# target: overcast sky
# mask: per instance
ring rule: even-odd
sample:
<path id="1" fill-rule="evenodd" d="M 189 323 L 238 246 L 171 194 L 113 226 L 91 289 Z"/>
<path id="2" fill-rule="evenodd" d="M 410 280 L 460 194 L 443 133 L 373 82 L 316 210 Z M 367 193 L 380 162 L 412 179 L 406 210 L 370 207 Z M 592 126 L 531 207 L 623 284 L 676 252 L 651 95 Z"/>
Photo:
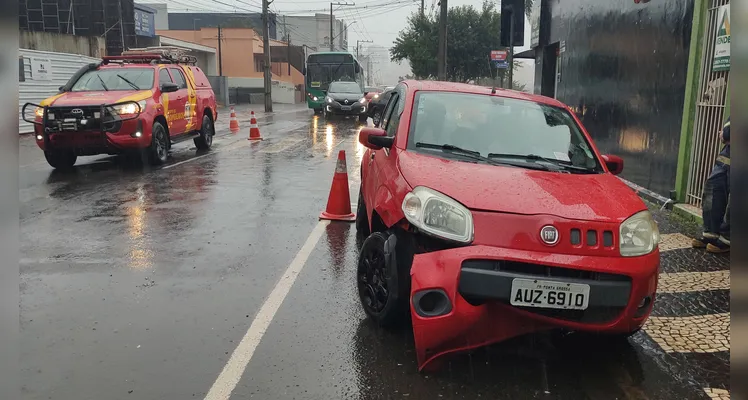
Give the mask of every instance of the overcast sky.
<path id="1" fill-rule="evenodd" d="M 410 69 L 406 62 L 400 65 L 389 61 L 388 49 L 392 47 L 399 31 L 405 28 L 408 16 L 420 9 L 420 0 L 416 2 L 409 0 L 351 0 L 347 2 L 355 6 L 335 6 L 335 18 L 345 20 L 346 25 L 351 24 L 348 29 L 348 37 L 349 51 L 354 52 L 357 40 L 369 40 L 374 43 L 361 43 L 362 54 L 373 53 L 378 61 L 374 76 L 381 80 L 380 84 L 395 84 L 398 77 L 410 73 Z M 198 11 L 257 12 L 261 11 L 261 0 L 164 0 L 171 11 Z M 329 12 L 330 2 L 313 0 L 274 0 L 270 8 L 279 14 L 300 15 L 312 15 L 316 12 Z M 525 66 L 515 74 L 515 79 L 532 87 L 533 62 L 522 60 Z M 483 0 L 449 0 L 449 7 L 471 5 L 480 9 Z M 525 46 L 515 49 L 516 53 L 529 48 L 530 24 L 525 20 Z M 435 13 L 438 6 L 436 0 L 424 0 L 426 13 Z M 159 0 L 151 0 L 147 2 L 157 3 Z"/>

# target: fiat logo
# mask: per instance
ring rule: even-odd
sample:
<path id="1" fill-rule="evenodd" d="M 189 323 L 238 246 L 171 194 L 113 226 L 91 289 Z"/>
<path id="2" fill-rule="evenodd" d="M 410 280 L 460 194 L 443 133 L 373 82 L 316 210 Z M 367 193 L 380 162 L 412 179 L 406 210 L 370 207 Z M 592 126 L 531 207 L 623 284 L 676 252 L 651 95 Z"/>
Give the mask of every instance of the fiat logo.
<path id="1" fill-rule="evenodd" d="M 554 226 L 550 225 L 545 225 L 547 226 L 542 227 L 540 231 L 540 237 L 542 241 L 546 244 L 550 245 L 554 245 L 558 243 L 559 239 L 559 235 L 558 231 Z"/>
<path id="2" fill-rule="evenodd" d="M 82 109 L 78 108 L 76 108 L 71 110 L 71 114 L 75 115 L 76 116 L 83 116 L 84 113 Z"/>

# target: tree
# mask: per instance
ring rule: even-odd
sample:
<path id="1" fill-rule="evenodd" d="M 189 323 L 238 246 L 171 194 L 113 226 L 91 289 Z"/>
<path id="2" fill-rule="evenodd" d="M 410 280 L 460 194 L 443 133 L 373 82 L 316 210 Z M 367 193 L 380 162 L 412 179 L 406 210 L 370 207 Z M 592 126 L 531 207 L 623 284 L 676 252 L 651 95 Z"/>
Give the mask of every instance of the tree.
<path id="1" fill-rule="evenodd" d="M 493 3 L 485 1 L 479 11 L 473 6 L 452 7 L 448 12 L 447 25 L 448 34 L 447 47 L 448 60 L 447 71 L 447 80 L 463 82 L 483 77 L 489 77 L 496 72 L 491 68 L 489 60 L 490 50 L 500 49 L 500 14 Z M 407 27 L 399 35 L 391 49 L 391 60 L 397 62 L 408 59 L 413 74 L 421 79 L 437 76 L 438 15 L 431 16 L 414 13 L 409 17 Z M 515 70 L 518 66 L 515 62 L 513 66 Z"/>

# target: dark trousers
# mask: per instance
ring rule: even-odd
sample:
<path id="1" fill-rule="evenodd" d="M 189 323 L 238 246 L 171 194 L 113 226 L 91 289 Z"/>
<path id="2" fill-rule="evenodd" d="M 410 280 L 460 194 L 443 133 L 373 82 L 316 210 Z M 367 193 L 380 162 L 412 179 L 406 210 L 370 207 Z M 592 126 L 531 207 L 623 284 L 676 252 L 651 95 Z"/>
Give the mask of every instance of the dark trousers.
<path id="1" fill-rule="evenodd" d="M 702 214 L 704 225 L 704 238 L 716 238 L 721 235 L 729 240 L 729 232 L 730 228 L 729 219 L 729 179 L 727 174 L 719 173 L 710 175 L 705 184 L 702 200 Z"/>

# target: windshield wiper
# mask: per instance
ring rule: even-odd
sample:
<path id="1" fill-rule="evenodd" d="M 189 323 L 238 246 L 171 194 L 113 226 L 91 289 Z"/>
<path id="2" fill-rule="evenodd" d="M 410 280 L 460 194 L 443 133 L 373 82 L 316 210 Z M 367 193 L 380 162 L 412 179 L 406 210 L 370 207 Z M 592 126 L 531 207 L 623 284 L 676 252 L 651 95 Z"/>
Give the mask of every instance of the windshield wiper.
<path id="1" fill-rule="evenodd" d="M 96 75 L 105 91 L 109 91 L 108 87 L 106 86 L 104 81 L 103 80 L 100 75 L 96 74 Z"/>
<path id="2" fill-rule="evenodd" d="M 490 158 L 511 158 L 536 161 L 543 161 L 560 167 L 565 169 L 589 173 L 594 173 L 596 172 L 594 168 L 583 167 L 575 165 L 569 161 L 548 158 L 534 154 L 526 154 L 528 155 L 515 154 L 489 153 L 487 157 Z"/>
<path id="3" fill-rule="evenodd" d="M 115 75 L 120 78 L 127 83 L 132 87 L 137 90 L 141 90 L 141 88 L 140 88 L 136 85 L 124 77 L 119 74 Z"/>
<path id="4" fill-rule="evenodd" d="M 415 147 L 421 147 L 426 148 L 437 149 L 454 154 L 458 154 L 474 160 L 481 161 L 494 165 L 509 165 L 523 168 L 527 168 L 547 171 L 551 169 L 545 165 L 537 164 L 519 163 L 508 161 L 500 161 L 492 159 L 488 157 L 481 156 L 479 151 L 470 150 L 449 144 L 444 144 L 440 145 L 431 143 L 417 142 Z"/>

